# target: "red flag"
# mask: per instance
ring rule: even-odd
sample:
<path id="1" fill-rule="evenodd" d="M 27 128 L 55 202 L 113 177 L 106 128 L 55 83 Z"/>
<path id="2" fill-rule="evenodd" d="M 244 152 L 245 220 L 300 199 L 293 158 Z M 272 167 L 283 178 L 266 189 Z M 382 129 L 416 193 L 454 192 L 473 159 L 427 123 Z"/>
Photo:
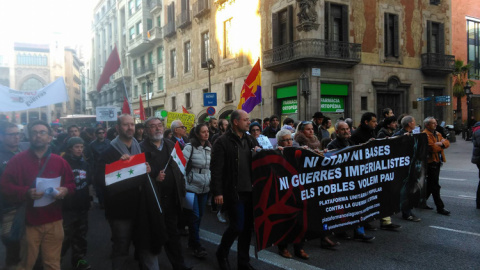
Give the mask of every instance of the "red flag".
<path id="1" fill-rule="evenodd" d="M 182 105 L 183 113 L 185 114 L 189 114 L 188 110 Z"/>
<path id="2" fill-rule="evenodd" d="M 140 120 L 144 120 L 142 121 L 146 120 L 145 112 L 142 100 L 141 95 L 140 96 Z"/>
<path id="3" fill-rule="evenodd" d="M 106 63 L 97 85 L 97 91 L 100 92 L 103 85 L 107 84 L 109 81 L 111 76 L 119 69 L 120 65 L 120 61 L 116 46 L 115 46 L 110 55 Z"/>
<path id="4" fill-rule="evenodd" d="M 127 114 L 131 115 L 130 107 L 128 101 L 126 97 L 124 95 L 124 100 L 122 110 L 122 114 Z"/>

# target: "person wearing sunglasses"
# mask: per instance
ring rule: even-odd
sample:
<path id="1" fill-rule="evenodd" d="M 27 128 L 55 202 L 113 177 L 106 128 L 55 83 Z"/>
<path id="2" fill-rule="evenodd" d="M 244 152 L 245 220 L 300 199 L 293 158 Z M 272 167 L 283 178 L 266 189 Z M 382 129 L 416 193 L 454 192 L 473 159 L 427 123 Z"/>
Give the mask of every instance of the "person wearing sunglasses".
<path id="1" fill-rule="evenodd" d="M 268 137 L 262 134 L 261 133 L 261 127 L 259 123 L 257 122 L 252 122 L 249 127 L 249 131 L 250 135 L 254 137 L 262 148 L 265 149 L 273 149 L 272 143 L 270 141 Z"/>
<path id="2" fill-rule="evenodd" d="M 294 139 L 299 145 L 300 146 L 306 146 L 311 150 L 317 152 L 319 155 L 321 152 L 321 143 L 315 135 L 314 130 L 313 123 L 310 121 L 303 121 L 297 126 L 297 130 L 295 134 Z"/>

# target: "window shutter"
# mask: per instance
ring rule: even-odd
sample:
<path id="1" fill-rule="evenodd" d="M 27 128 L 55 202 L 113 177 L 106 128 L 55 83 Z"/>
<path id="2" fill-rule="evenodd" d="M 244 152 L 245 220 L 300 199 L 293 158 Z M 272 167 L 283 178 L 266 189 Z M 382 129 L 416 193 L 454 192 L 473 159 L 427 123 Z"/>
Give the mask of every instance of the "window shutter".
<path id="1" fill-rule="evenodd" d="M 386 13 L 384 15 L 384 54 L 386 57 L 390 55 L 389 46 L 391 38 L 389 35 L 390 35 L 389 26 L 389 15 L 390 14 Z"/>
<path id="2" fill-rule="evenodd" d="M 292 5 L 289 5 L 287 8 L 287 42 L 293 42 L 293 9 Z M 278 23 L 277 24 L 278 26 Z"/>
<path id="3" fill-rule="evenodd" d="M 272 47 L 275 48 L 279 46 L 280 45 L 279 34 L 279 22 L 278 13 L 273 13 L 272 16 L 272 43 L 273 41 Z"/>
<path id="4" fill-rule="evenodd" d="M 431 38 L 432 32 L 432 23 L 431 21 L 427 21 L 427 53 L 430 53 L 431 51 L 431 44 L 432 36 Z"/>
<path id="5" fill-rule="evenodd" d="M 348 6 L 346 5 L 342 5 L 342 39 L 341 41 L 345 42 L 349 42 L 349 15 Z"/>
<path id="6" fill-rule="evenodd" d="M 330 40 L 330 33 L 332 33 L 332 29 L 331 29 L 333 26 L 332 20 L 334 19 L 331 16 L 331 3 L 329 2 L 325 2 L 325 40 Z"/>
<path id="7" fill-rule="evenodd" d="M 445 38 L 444 29 L 444 25 L 443 23 L 439 23 L 439 28 L 438 26 L 439 31 L 438 36 L 439 41 L 438 42 L 439 46 L 438 51 L 437 53 L 441 54 L 445 54 Z"/>
<path id="8" fill-rule="evenodd" d="M 393 37 L 393 56 L 398 57 L 399 57 L 399 16 L 397 15 L 393 15 L 394 22 Z"/>

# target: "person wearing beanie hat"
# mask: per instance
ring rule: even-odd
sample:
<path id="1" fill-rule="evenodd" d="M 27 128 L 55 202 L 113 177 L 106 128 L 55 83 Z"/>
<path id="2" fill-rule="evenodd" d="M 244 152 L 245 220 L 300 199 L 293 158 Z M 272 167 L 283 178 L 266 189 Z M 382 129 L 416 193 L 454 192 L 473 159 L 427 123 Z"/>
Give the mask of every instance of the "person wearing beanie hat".
<path id="1" fill-rule="evenodd" d="M 71 264 L 74 269 L 81 269 L 86 270 L 92 268 L 85 259 L 87 250 L 88 213 L 90 206 L 91 198 L 89 192 L 89 187 L 92 176 L 89 164 L 83 159 L 84 151 L 84 140 L 79 137 L 70 137 L 66 143 L 67 151 L 63 157 L 69 164 L 72 170 L 74 176 L 75 192 L 72 196 L 65 197 L 62 210 L 63 214 L 64 239 L 61 253 L 62 257 L 66 254 L 69 248 L 72 248 Z"/>
<path id="2" fill-rule="evenodd" d="M 272 144 L 267 136 L 261 134 L 262 130 L 261 129 L 261 125 L 257 122 L 252 122 L 249 127 L 249 131 L 250 135 L 254 137 L 262 148 L 265 149 L 273 149 L 273 145 Z"/>

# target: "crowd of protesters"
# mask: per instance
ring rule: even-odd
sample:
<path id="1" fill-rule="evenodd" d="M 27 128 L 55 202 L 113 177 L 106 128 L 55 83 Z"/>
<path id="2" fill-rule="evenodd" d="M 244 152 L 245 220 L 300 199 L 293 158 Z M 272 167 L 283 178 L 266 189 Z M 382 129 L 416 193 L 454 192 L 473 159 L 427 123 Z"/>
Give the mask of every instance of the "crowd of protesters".
<path id="1" fill-rule="evenodd" d="M 47 123 L 40 121 L 30 123 L 27 130 L 28 142 L 21 142 L 21 134 L 16 125 L 6 122 L 0 124 L 0 183 L 2 223 L 2 240 L 6 248 L 5 262 L 7 269 L 32 269 L 42 264 L 44 269 L 60 269 L 61 259 L 68 249 L 72 250 L 71 262 L 72 269 L 83 270 L 92 268 L 87 259 L 88 212 L 95 196 L 99 209 L 104 209 L 111 231 L 112 250 L 111 255 L 112 269 L 123 269 L 132 243 L 140 269 L 159 269 L 159 254 L 163 248 L 173 269 L 192 269 L 185 264 L 180 235 L 188 235 L 188 247 L 196 258 L 202 259 L 208 256 L 199 235 L 203 215 L 208 204 L 218 212 L 219 222 L 229 221 L 215 255 L 220 269 L 231 269 L 229 255 L 233 241 L 238 240 L 237 269 L 251 269 L 249 250 L 253 227 L 252 182 L 252 150 L 271 149 L 282 152 L 285 147 L 300 147 L 319 154 L 369 142 L 373 140 L 424 132 L 428 136 L 427 195 L 421 208 L 434 209 L 424 202 L 432 195 L 438 214 L 450 215 L 440 197 L 439 173 L 442 163 L 446 161 L 443 150 L 450 145 L 435 118 L 427 117 L 419 128 L 413 116 L 404 115 L 397 119 L 388 107 L 379 120 L 376 114 L 369 112 L 363 114 L 359 126 L 354 128 L 351 118 L 333 120 L 317 111 L 310 120 L 298 122 L 290 118 L 280 119 L 276 114 L 268 118 L 250 120 L 248 113 L 239 109 L 231 113 L 229 120 L 210 118 L 209 122 L 194 126 L 188 135 L 186 126 L 179 120 L 173 121 L 168 130 L 161 118 L 152 117 L 137 125 L 131 115 L 119 115 L 116 127 L 107 129 L 100 125 L 95 128 L 72 125 L 63 133 L 57 129 L 53 130 Z M 120 191 L 112 192 L 105 185 L 105 165 L 120 160 L 128 160 L 131 156 L 145 152 L 147 175 L 135 176 L 137 184 Z M 366 230 L 375 230 L 379 228 L 370 222 L 354 229 L 353 236 L 348 232 L 321 235 L 321 248 L 334 249 L 339 243 L 331 239 L 352 239 L 367 242 L 374 240 L 374 236 L 366 234 Z M 59 186 L 51 195 L 51 203 L 41 207 L 34 207 L 39 200 L 47 196 L 46 192 L 37 191 L 36 183 L 43 179 L 59 179 Z M 24 207 L 25 228 L 21 238 L 12 240 L 9 233 L 17 225 L 15 219 Z M 480 165 L 480 122 L 473 126 L 474 154 L 471 161 Z M 184 173 L 170 157 L 178 142 L 187 163 Z M 415 222 L 421 221 L 413 212 L 415 206 L 406 201 L 401 204 L 402 218 Z M 379 229 L 396 231 L 402 227 L 393 223 L 390 217 L 381 218 Z M 302 242 L 293 245 L 295 257 L 310 259 Z M 278 253 L 284 258 L 292 258 L 287 242 L 278 244 Z M 184 204 L 186 196 L 191 196 L 192 205 L 188 210 Z M 480 206 L 477 192 L 477 208 Z"/>

